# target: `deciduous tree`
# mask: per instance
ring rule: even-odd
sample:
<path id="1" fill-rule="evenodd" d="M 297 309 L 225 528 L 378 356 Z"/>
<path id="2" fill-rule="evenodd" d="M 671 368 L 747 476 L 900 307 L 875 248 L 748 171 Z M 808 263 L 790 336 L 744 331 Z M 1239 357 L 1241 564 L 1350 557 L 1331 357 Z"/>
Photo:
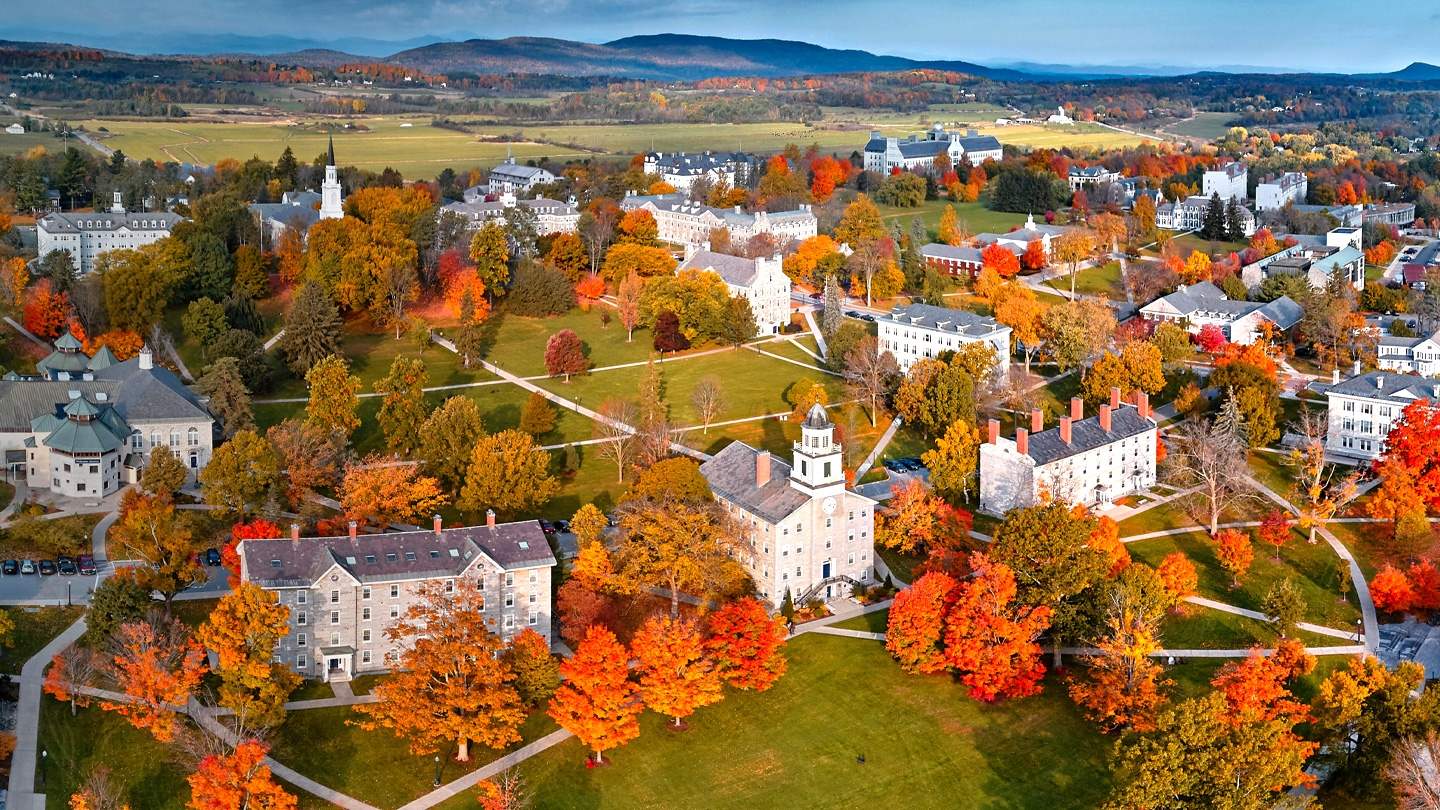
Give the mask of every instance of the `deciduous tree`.
<path id="1" fill-rule="evenodd" d="M 348 455 L 343 432 L 337 429 L 328 429 L 313 422 L 288 419 L 266 431 L 266 437 L 274 449 L 278 463 L 283 472 L 285 484 L 285 497 L 290 506 L 297 506 L 317 489 L 334 487 L 338 482 Z"/>
<path id="2" fill-rule="evenodd" d="M 930 472 L 930 482 L 937 492 L 953 505 L 969 498 L 969 492 L 978 472 L 980 436 L 979 429 L 967 421 L 959 420 L 952 423 L 943 436 L 937 437 L 935 448 L 922 454 L 922 461 Z"/>
<path id="3" fill-rule="evenodd" d="M 220 705 L 233 711 L 249 724 L 268 727 L 278 726 L 286 717 L 284 704 L 302 679 L 277 660 L 276 647 L 289 632 L 290 609 L 279 603 L 276 595 L 251 582 L 241 584 L 221 599 L 207 620 L 196 630 L 196 640 L 217 655 L 216 673 L 222 678 L 219 701 Z"/>
<path id="4" fill-rule="evenodd" d="M 507 642 L 501 658 L 514 674 L 513 684 L 524 704 L 534 706 L 549 699 L 561 684 L 560 671 L 556 657 L 551 654 L 549 642 L 533 630 L 527 628 Z"/>
<path id="5" fill-rule="evenodd" d="M 1248 534 L 1234 529 L 1227 529 L 1220 532 L 1215 538 L 1217 545 L 1216 555 L 1221 564 L 1232 576 L 1232 588 L 1239 586 L 1239 579 L 1249 568 L 1253 560 L 1253 547 Z"/>
<path id="6" fill-rule="evenodd" d="M 987 702 L 1039 693 L 1039 679 L 1045 671 L 1037 639 L 1049 626 L 1051 611 L 1048 607 L 1016 604 L 1016 576 L 1009 566 L 974 555 L 971 562 L 976 576 L 960 585 L 955 604 L 948 616 L 944 642 L 950 665 L 961 674 L 961 681 L 968 686 L 970 697 Z"/>
<path id="7" fill-rule="evenodd" d="M 417 466 L 388 463 L 381 457 L 371 456 L 347 467 L 339 492 L 341 504 L 347 518 L 358 521 L 373 521 L 382 528 L 396 522 L 417 523 L 425 521 L 437 510 L 448 502 L 437 480 L 420 474 Z"/>
<path id="8" fill-rule="evenodd" d="M 147 492 L 153 495 L 171 495 L 183 487 L 188 478 L 188 471 L 181 459 L 167 447 L 160 446 L 153 449 L 141 474 L 141 486 Z"/>
<path id="9" fill-rule="evenodd" d="M 1285 544 L 1289 541 L 1292 533 L 1291 524 L 1286 513 L 1276 510 L 1270 510 L 1262 518 L 1258 532 L 1261 540 L 1275 547 L 1274 562 L 1280 562 L 1280 553 Z"/>
<path id="10" fill-rule="evenodd" d="M 595 764 L 604 764 L 603 753 L 639 736 L 638 715 L 643 709 L 636 697 L 636 687 L 628 680 L 627 651 L 607 628 L 591 627 L 577 647 L 574 656 L 561 664 L 561 671 L 566 680 L 551 700 L 547 714 L 563 727 L 575 734 L 585 746 L 595 752 Z"/>
<path id="11" fill-rule="evenodd" d="M 867 334 L 845 357 L 844 375 L 848 392 L 857 399 L 868 401 L 872 427 L 876 426 L 878 413 L 881 405 L 887 398 L 901 376 L 898 364 L 893 354 L 887 350 L 882 351 L 878 339 Z"/>
<path id="12" fill-rule="evenodd" d="M 708 621 L 709 635 L 705 641 L 706 654 L 715 662 L 719 673 L 731 686 L 746 690 L 767 691 L 787 670 L 787 661 L 780 651 L 785 645 L 786 632 L 782 621 L 771 616 L 763 603 L 753 598 L 743 598 L 727 604 L 711 615 Z"/>
<path id="13" fill-rule="evenodd" d="M 260 503 L 266 494 L 279 480 L 278 460 L 271 444 L 253 431 L 244 429 L 215 451 L 210 461 L 201 471 L 199 477 L 203 497 L 207 503 L 221 507 L 233 513 L 248 514 L 251 507 Z"/>
<path id="14" fill-rule="evenodd" d="M 1401 613 L 1409 610 L 1415 599 L 1413 587 L 1404 573 L 1387 563 L 1369 583 L 1370 595 L 1376 607 L 1387 612 Z"/>
<path id="15" fill-rule="evenodd" d="M 1198 575 L 1193 564 L 1185 554 L 1177 551 L 1167 555 L 1156 569 L 1165 588 L 1174 604 L 1179 605 L 1198 592 Z"/>
<path id="16" fill-rule="evenodd" d="M 422 360 L 397 356 L 391 366 L 389 373 L 375 384 L 375 392 L 383 396 L 377 419 L 386 439 L 387 448 L 408 457 L 419 447 L 419 433 L 427 414 L 424 398 L 424 387 L 428 381 L 428 373 Z"/>
<path id="17" fill-rule="evenodd" d="M 1162 668 L 1150 657 L 1159 647 L 1156 628 L 1142 617 L 1124 598 L 1122 590 L 1112 602 L 1106 621 L 1105 634 L 1098 644 L 1098 654 L 1088 657 L 1088 679 L 1071 681 L 1070 690 L 1072 698 L 1086 709 L 1087 718 L 1101 724 L 1108 730 L 1127 728 L 1142 732 L 1154 730 L 1156 714 L 1166 700 L 1160 689 L 1171 682 L 1162 680 Z"/>
<path id="18" fill-rule="evenodd" d="M 625 591 L 633 592 L 645 587 L 661 588 L 670 596 L 671 618 L 678 618 L 680 597 L 683 592 L 722 593 L 747 577 L 737 560 L 741 546 L 741 532 L 725 510 L 717 504 L 693 499 L 644 497 L 625 501 L 618 510 L 619 530 L 613 550 L 614 582 Z"/>
<path id="19" fill-rule="evenodd" d="M 144 620 L 120 625 L 105 647 L 106 675 L 132 701 L 102 704 L 102 708 L 123 715 L 136 729 L 149 730 L 160 742 L 168 742 L 174 738 L 178 724 L 175 706 L 183 706 L 199 686 L 206 670 L 203 652 L 182 624 L 151 611 Z"/>
<path id="20" fill-rule="evenodd" d="M 601 441 L 597 444 L 597 457 L 612 460 L 617 466 L 617 483 L 623 483 L 625 470 L 630 464 L 638 450 L 641 442 L 635 428 L 639 420 L 639 410 L 633 401 L 611 396 L 605 400 L 596 411 L 601 418 L 594 420 L 593 437 Z"/>
<path id="21" fill-rule="evenodd" d="M 187 777 L 193 794 L 187 806 L 192 810 L 294 810 L 297 805 L 296 797 L 287 792 L 273 780 L 270 768 L 263 763 L 269 747 L 257 739 L 241 741 L 229 755 L 209 755 L 199 763 L 197 772 Z"/>
<path id="22" fill-rule="evenodd" d="M 486 433 L 478 407 L 472 398 L 461 394 L 448 399 L 427 418 L 420 431 L 419 457 L 425 474 L 436 479 L 446 492 L 456 496 L 463 484 L 475 445 Z"/>
<path id="23" fill-rule="evenodd" d="M 125 555 L 121 559 L 144 561 L 148 565 L 136 569 L 137 580 L 144 586 L 161 594 L 166 603 L 166 615 L 176 594 L 207 579 L 205 570 L 190 557 L 200 549 L 190 531 L 178 517 L 168 495 L 146 495 L 134 490 L 127 490 L 122 498 L 119 518 L 112 528 L 109 540 Z"/>
<path id="24" fill-rule="evenodd" d="M 941 572 L 930 572 L 916 580 L 912 586 L 897 593 L 891 606 L 886 631 L 886 648 L 908 673 L 935 674 L 945 671 L 950 665 L 943 643 L 946 617 L 959 596 L 959 581 Z"/>
<path id="25" fill-rule="evenodd" d="M 548 338 L 544 358 L 548 375 L 552 377 L 563 375 L 567 384 L 572 376 L 586 373 L 590 367 L 590 360 L 585 356 L 583 342 L 574 331 L 569 329 L 563 329 Z"/>
<path id="26" fill-rule="evenodd" d="M 348 363 L 342 356 L 331 354 L 316 361 L 304 376 L 310 393 L 305 417 L 309 423 L 330 430 L 339 430 L 347 439 L 360 425 L 361 421 L 358 415 L 360 378 L 349 373 Z"/>
<path id="27" fill-rule="evenodd" d="M 358 705 L 355 709 L 369 718 L 357 724 L 366 729 L 387 728 L 409 739 L 412 754 L 429 754 L 447 742 L 457 743 L 457 762 L 470 761 L 470 742 L 498 749 L 520 740 L 519 727 L 525 718 L 524 706 L 513 684 L 514 674 L 500 657 L 502 642 L 488 630 L 484 593 L 472 587 L 447 589 L 438 581 L 426 581 L 417 587 L 418 599 L 409 606 L 401 619 L 385 630 L 385 636 L 399 647 L 393 676 L 373 690 L 381 699 L 376 703 Z"/>
<path id="28" fill-rule="evenodd" d="M 104 670 L 106 665 L 102 656 L 93 650 L 72 644 L 54 656 L 43 685 L 43 691 L 61 701 L 69 701 L 73 718 L 77 713 L 77 707 L 89 707 L 92 697 L 88 690 L 98 686 L 98 677 Z"/>
<path id="29" fill-rule="evenodd" d="M 512 429 L 485 436 L 477 441 L 470 457 L 470 466 L 456 506 L 468 511 L 478 511 L 489 508 L 506 515 L 537 509 L 547 503 L 559 491 L 559 484 L 549 473 L 551 455 L 536 445 L 530 434 Z"/>
<path id="30" fill-rule="evenodd" d="M 636 635 L 631 645 L 632 654 L 636 658 L 642 696 L 647 707 L 672 719 L 671 726 L 677 729 L 684 727 L 684 719 L 698 708 L 718 702 L 723 696 L 719 672 L 705 656 L 700 632 L 692 621 L 653 615 Z"/>

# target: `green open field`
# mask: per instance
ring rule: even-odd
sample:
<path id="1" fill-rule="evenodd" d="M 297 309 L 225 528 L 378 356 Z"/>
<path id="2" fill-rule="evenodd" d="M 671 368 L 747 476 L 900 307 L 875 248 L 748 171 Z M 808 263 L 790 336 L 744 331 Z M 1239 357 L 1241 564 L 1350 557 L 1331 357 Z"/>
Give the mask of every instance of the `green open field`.
<path id="1" fill-rule="evenodd" d="M 1042 695 L 988 706 L 966 697 L 964 688 L 948 678 L 906 675 L 877 642 L 809 634 L 793 639 L 786 648 L 790 671 L 765 693 L 730 692 L 724 702 L 698 710 L 688 731 L 678 734 L 664 730 L 662 719 L 647 711 L 639 738 L 607 754 L 614 764 L 598 771 L 585 768 L 582 744 L 571 739 L 523 763 L 520 768 L 536 797 L 536 808 L 669 808 L 673 809 L 859 807 L 954 808 L 1091 808 L 1099 805 L 1110 788 L 1106 762 L 1112 742 L 1085 722 L 1056 679 L 1047 680 Z M 474 806 L 474 797 L 453 800 L 453 807 Z"/>
<path id="2" fill-rule="evenodd" d="M 122 787 L 124 801 L 134 810 L 179 810 L 186 806 L 190 793 L 184 771 L 149 732 L 136 729 L 118 714 L 102 710 L 98 703 L 80 710 L 72 719 L 68 705 L 45 695 L 41 708 L 39 746 L 48 753 L 45 774 L 47 785 L 41 788 L 39 769 L 36 775 L 36 790 L 45 793 L 47 810 L 67 810 L 69 798 L 96 765 L 104 765 L 110 769 L 114 780 Z"/>
<path id="3" fill-rule="evenodd" d="M 3 128 L 15 123 L 17 119 L 0 117 L 0 154 L 12 155 L 17 154 L 22 154 L 37 146 L 43 146 L 48 152 L 58 153 L 64 150 L 65 141 L 48 132 L 28 133 L 17 135 L 3 132 Z M 72 140 L 73 145 L 81 146 L 80 142 Z"/>
<path id="4" fill-rule="evenodd" d="M 24 664 L 84 614 L 84 608 L 49 606 L 40 608 L 17 606 L 4 609 L 15 625 L 11 637 L 13 645 L 0 652 L 0 673 L 19 675 Z"/>
<path id="5" fill-rule="evenodd" d="M 1103 266 L 1088 268 L 1075 273 L 1075 293 L 1099 296 L 1122 301 L 1126 299 L 1121 282 L 1121 270 L 1118 262 L 1110 262 Z M 1071 284 L 1070 275 L 1066 274 L 1046 282 L 1052 288 L 1068 292 Z"/>
<path id="6" fill-rule="evenodd" d="M 1233 113 L 1223 112 L 1198 112 L 1190 119 L 1170 125 L 1165 128 L 1166 132 L 1175 134 L 1212 140 L 1225 135 L 1235 117 Z"/>
<path id="7" fill-rule="evenodd" d="M 883 220 L 899 219 L 908 234 L 911 218 L 919 216 L 933 240 L 938 235 L 939 223 L 947 206 L 954 207 L 957 217 L 972 234 L 985 232 L 1004 233 L 1025 223 L 1026 215 L 994 211 L 989 206 L 989 199 L 987 195 L 974 203 L 955 202 L 945 199 L 927 201 L 915 208 L 902 208 L 886 205 L 877 205 Z"/>

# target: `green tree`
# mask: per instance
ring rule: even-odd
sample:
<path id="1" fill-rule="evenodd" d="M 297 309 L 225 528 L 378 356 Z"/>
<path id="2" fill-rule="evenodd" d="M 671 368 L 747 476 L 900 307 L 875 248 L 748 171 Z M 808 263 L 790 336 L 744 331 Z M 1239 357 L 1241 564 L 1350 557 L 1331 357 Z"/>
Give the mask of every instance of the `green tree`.
<path id="1" fill-rule="evenodd" d="M 1224 205 L 1220 199 L 1218 192 L 1213 192 L 1209 200 L 1200 231 L 1201 238 L 1214 241 L 1224 241 L 1227 237 L 1227 231 L 1225 217 Z"/>
<path id="2" fill-rule="evenodd" d="M 539 392 L 533 392 L 527 399 L 526 403 L 522 410 L 520 425 L 521 430 L 537 438 L 555 429 L 556 421 L 555 409 L 547 398 Z"/>
<path id="3" fill-rule="evenodd" d="M 1164 363 L 1171 364 L 1181 362 L 1193 356 L 1195 351 L 1190 335 L 1182 326 L 1168 322 L 1163 322 L 1157 325 L 1149 342 L 1160 350 Z"/>
<path id="4" fill-rule="evenodd" d="M 265 358 L 265 349 L 259 337 L 248 331 L 231 328 L 211 347 L 210 352 L 217 360 L 228 357 L 236 359 L 240 376 L 246 388 L 252 393 L 264 393 L 269 391 L 273 383 L 273 374 Z"/>
<path id="5" fill-rule="evenodd" d="M 465 511 L 476 512 L 487 508 L 506 515 L 535 511 L 544 506 L 559 491 L 559 483 L 548 473 L 551 456 L 535 444 L 531 436 L 519 430 L 506 430 L 483 438 L 477 442 L 471 455 L 471 463 L 457 505 Z"/>
<path id="6" fill-rule="evenodd" d="M 359 404 L 358 394 L 362 383 L 358 377 L 350 374 L 347 361 L 338 355 L 328 355 L 312 365 L 305 377 L 309 390 L 309 400 L 306 413 L 307 422 L 332 430 L 340 431 L 348 438 L 361 423 L 357 413 Z"/>
<path id="7" fill-rule="evenodd" d="M 143 250 L 117 250 L 102 254 L 96 259 L 96 271 L 102 280 L 105 302 L 112 327 L 147 334 L 151 326 L 161 321 L 169 296 L 170 279 L 155 266 L 152 256 L 159 251 L 159 241 Z"/>
<path id="8" fill-rule="evenodd" d="M 226 320 L 223 306 L 209 298 L 203 297 L 190 303 L 185 314 L 182 318 L 182 325 L 188 337 L 200 345 L 202 357 L 206 357 L 209 346 L 217 341 L 229 331 L 230 326 Z"/>
<path id="9" fill-rule="evenodd" d="M 342 354 L 342 335 L 343 323 L 335 304 L 318 284 L 312 280 L 305 283 L 295 294 L 291 309 L 285 318 L 284 333 L 277 346 L 293 372 L 298 375 L 306 375 L 311 367 L 327 356 Z"/>
<path id="10" fill-rule="evenodd" d="M 176 293 L 188 299 L 198 296 L 205 296 L 217 300 L 224 298 L 233 287 L 235 267 L 230 253 L 222 239 L 210 233 L 202 231 L 193 234 L 185 240 L 191 256 L 190 273 L 182 278 L 175 289 Z"/>
<path id="11" fill-rule="evenodd" d="M 1111 564 L 1105 550 L 1092 547 L 1090 540 L 1098 525 L 1094 518 L 1079 518 L 1063 498 L 1060 502 L 1014 510 L 1006 515 L 989 550 L 990 559 L 1011 566 L 1017 582 L 1017 602 L 1033 606 L 1045 605 L 1052 609 L 1051 640 L 1055 645 L 1057 667 L 1062 639 L 1080 639 L 1086 631 L 1082 595 L 1106 576 Z"/>
<path id="12" fill-rule="evenodd" d="M 419 431 L 426 417 L 423 388 L 428 381 L 428 375 L 423 361 L 400 356 L 393 361 L 388 375 L 375 384 L 375 391 L 384 397 L 378 415 L 378 421 L 386 438 L 387 448 L 408 457 L 419 447 Z"/>
<path id="13" fill-rule="evenodd" d="M 153 604 L 150 590 L 139 583 L 133 573 L 135 569 L 122 567 L 112 576 L 103 579 L 90 590 L 90 599 L 86 611 L 86 629 L 78 641 L 81 645 L 93 650 L 101 649 L 120 625 L 140 620 Z"/>
<path id="14" fill-rule="evenodd" d="M 1262 602 L 1262 612 L 1269 617 L 1278 634 L 1283 637 L 1290 637 L 1294 634 L 1300 621 L 1305 617 L 1308 607 L 1303 595 L 1292 578 L 1288 577 L 1272 587 Z"/>
<path id="15" fill-rule="evenodd" d="M 492 299 L 505 294 L 505 287 L 509 281 L 510 275 L 509 261 L 510 257 L 508 242 L 503 228 L 493 221 L 489 221 L 477 231 L 470 244 L 470 257 L 475 264 L 478 275 Z"/>
<path id="16" fill-rule="evenodd" d="M 486 435 L 481 415 L 475 401 L 468 396 L 458 395 L 449 398 L 426 419 L 420 430 L 420 457 L 425 474 L 436 479 L 448 493 L 457 494 L 464 483 L 473 450 L 477 442 Z"/>
<path id="17" fill-rule="evenodd" d="M 141 485 L 148 493 L 170 495 L 179 490 L 187 481 L 188 471 L 181 459 L 167 447 L 160 446 L 152 449 L 148 461 L 141 474 Z"/>
<path id="18" fill-rule="evenodd" d="M 230 512 L 244 515 L 261 502 L 267 491 L 279 481 L 278 461 L 273 448 L 269 442 L 252 430 L 242 430 L 227 442 L 215 450 L 211 460 L 200 473 L 200 484 L 205 502 Z"/>
<path id="19" fill-rule="evenodd" d="M 514 281 L 507 298 L 507 310 L 516 315 L 538 318 L 565 315 L 575 306 L 575 292 L 573 286 L 564 272 L 550 265 L 525 259 L 516 266 Z"/>
<path id="20" fill-rule="evenodd" d="M 754 338 L 759 332 L 754 313 L 748 298 L 738 295 L 731 298 L 728 316 L 723 319 L 719 336 L 722 341 L 738 349 L 741 345 Z"/>
<path id="21" fill-rule="evenodd" d="M 255 303 L 254 298 L 238 286 L 222 301 L 225 317 L 231 328 L 248 331 L 257 336 L 262 336 L 267 332 L 266 322 Z"/>
<path id="22" fill-rule="evenodd" d="M 252 430 L 255 426 L 249 393 L 242 379 L 239 361 L 232 357 L 223 357 L 212 364 L 197 384 L 197 392 L 210 397 L 206 407 L 221 421 L 226 437 L 234 437 L 237 432 Z"/>

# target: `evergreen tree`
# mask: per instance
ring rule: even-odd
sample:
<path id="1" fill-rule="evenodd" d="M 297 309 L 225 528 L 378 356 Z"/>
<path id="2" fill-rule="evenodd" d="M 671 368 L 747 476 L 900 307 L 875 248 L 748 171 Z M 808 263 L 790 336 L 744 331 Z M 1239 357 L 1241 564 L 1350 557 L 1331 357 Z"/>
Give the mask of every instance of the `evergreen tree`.
<path id="1" fill-rule="evenodd" d="M 563 467 L 566 472 L 577 472 L 580 468 L 581 462 L 580 455 L 573 443 L 567 443 L 564 450 L 564 456 Z"/>
<path id="2" fill-rule="evenodd" d="M 1220 413 L 1216 416 L 1215 425 L 1217 429 L 1230 436 L 1236 441 L 1238 447 L 1248 447 L 1248 440 L 1249 428 L 1239 407 L 1238 402 L 1234 389 L 1230 388 L 1226 392 Z"/>
<path id="3" fill-rule="evenodd" d="M 306 282 L 295 295 L 291 309 L 285 320 L 285 333 L 279 342 L 279 348 L 293 372 L 299 376 L 305 375 L 314 364 L 331 355 L 342 356 L 341 335 L 343 324 L 337 308 L 317 283 L 312 280 Z"/>
<path id="4" fill-rule="evenodd" d="M 233 286 L 235 269 L 233 259 L 222 239 L 208 232 L 195 232 L 185 241 L 191 255 L 190 272 L 175 289 L 188 300 L 201 296 L 209 297 L 215 300 L 223 299 Z"/>
<path id="5" fill-rule="evenodd" d="M 719 337 L 725 342 L 737 348 L 757 335 L 759 330 L 749 299 L 743 296 L 737 295 L 730 299 L 728 316 L 722 321 Z"/>
<path id="6" fill-rule="evenodd" d="M 287 145 L 280 158 L 276 161 L 274 172 L 276 178 L 281 180 L 283 185 L 288 189 L 295 189 L 298 171 L 298 163 L 290 146 Z"/>
<path id="7" fill-rule="evenodd" d="M 258 336 L 264 336 L 266 332 L 265 322 L 253 299 L 247 291 L 237 286 L 223 301 L 225 319 L 231 328 L 248 331 Z"/>
<path id="8" fill-rule="evenodd" d="M 916 216 L 911 221 L 910 229 L 901 258 L 902 270 L 906 280 L 906 289 L 920 290 L 924 282 L 925 264 L 921 251 L 922 247 L 927 241 L 927 231 L 920 217 Z"/>
<path id="9" fill-rule="evenodd" d="M 834 335 L 839 329 L 843 321 L 843 300 L 838 280 L 835 276 L 827 277 L 824 293 L 824 302 L 823 319 L 821 325 L 822 331 L 828 336 Z"/>
<path id="10" fill-rule="evenodd" d="M 792 622 L 795 614 L 795 609 L 790 589 L 787 586 L 784 596 L 780 612 L 788 622 Z"/>
<path id="11" fill-rule="evenodd" d="M 1245 240 L 1244 224 L 1239 203 L 1236 198 L 1231 197 L 1226 206 L 1225 218 L 1226 228 L 1226 236 L 1229 241 L 1239 242 Z"/>
<path id="12" fill-rule="evenodd" d="M 468 287 L 462 294 L 460 305 L 460 318 L 459 329 L 455 344 L 456 348 L 463 360 L 465 368 L 469 370 L 472 359 L 479 359 L 481 336 L 480 327 L 476 315 L 476 307 L 473 293 Z"/>
<path id="13" fill-rule="evenodd" d="M 221 421 L 225 436 L 232 437 L 240 430 L 250 430 L 254 428 L 254 420 L 249 392 L 243 383 L 239 361 L 232 357 L 224 357 L 215 362 L 197 384 L 197 391 L 209 397 L 207 408 Z"/>
<path id="14" fill-rule="evenodd" d="M 1224 206 L 1217 193 L 1212 193 L 1202 225 L 1200 235 L 1203 239 L 1219 241 L 1227 238 L 1227 232 Z"/>
<path id="15" fill-rule="evenodd" d="M 639 389 L 640 421 L 642 426 L 651 426 L 668 418 L 668 407 L 664 400 L 663 379 L 659 368 L 652 355 L 647 364 L 645 373 L 640 382 Z"/>

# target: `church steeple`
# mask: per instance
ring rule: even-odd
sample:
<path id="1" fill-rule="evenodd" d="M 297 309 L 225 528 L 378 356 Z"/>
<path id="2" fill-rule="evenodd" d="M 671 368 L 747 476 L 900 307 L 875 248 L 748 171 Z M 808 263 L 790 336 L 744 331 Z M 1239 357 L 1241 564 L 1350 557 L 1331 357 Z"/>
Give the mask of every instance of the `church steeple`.
<path id="1" fill-rule="evenodd" d="M 328 151 L 328 156 L 326 165 L 331 167 L 336 166 L 335 155 L 333 141 L 333 135 L 329 136 Z"/>
<path id="2" fill-rule="evenodd" d="M 325 170 L 325 178 L 322 184 L 321 191 L 322 200 L 319 215 L 319 219 L 338 219 L 344 217 L 342 194 L 342 190 L 338 177 L 338 169 L 335 162 L 335 158 L 332 135 L 329 140 L 327 163 Z"/>

